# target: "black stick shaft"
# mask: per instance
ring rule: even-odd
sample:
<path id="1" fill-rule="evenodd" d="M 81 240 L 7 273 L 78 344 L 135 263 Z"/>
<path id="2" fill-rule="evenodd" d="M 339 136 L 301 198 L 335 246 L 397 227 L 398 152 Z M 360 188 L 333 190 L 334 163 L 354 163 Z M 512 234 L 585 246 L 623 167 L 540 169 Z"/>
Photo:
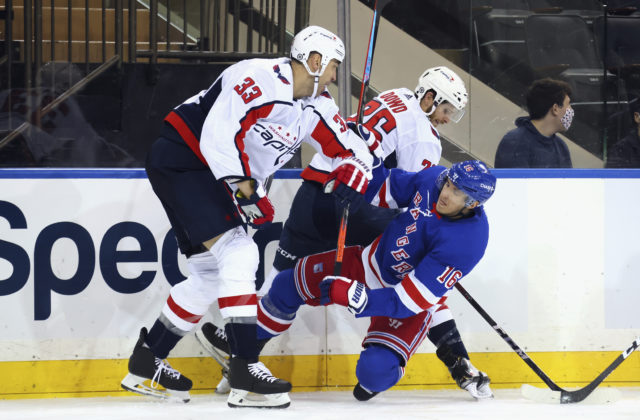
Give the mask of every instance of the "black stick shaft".
<path id="1" fill-rule="evenodd" d="M 563 389 L 553 382 L 533 361 L 511 338 L 489 315 L 466 290 L 459 282 L 454 285 L 463 296 L 489 324 L 509 345 L 522 359 L 543 381 L 549 388 L 555 391 L 563 391 Z"/>
<path id="2" fill-rule="evenodd" d="M 563 389 L 553 382 L 533 361 L 488 314 L 466 290 L 459 282 L 455 286 L 462 295 L 490 325 L 511 347 L 543 381 L 551 390 L 560 392 L 560 403 L 576 403 L 583 400 L 592 393 L 594 389 L 626 359 L 632 352 L 640 347 L 640 337 L 635 339 L 629 348 L 624 351 L 601 373 L 591 383 L 580 389 L 573 391 L 568 391 Z"/>

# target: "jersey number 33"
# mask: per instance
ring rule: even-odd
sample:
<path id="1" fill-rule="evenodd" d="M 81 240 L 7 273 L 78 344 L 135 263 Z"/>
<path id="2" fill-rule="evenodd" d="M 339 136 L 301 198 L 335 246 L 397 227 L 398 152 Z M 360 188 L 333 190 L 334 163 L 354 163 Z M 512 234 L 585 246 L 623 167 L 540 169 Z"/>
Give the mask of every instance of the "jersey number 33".
<path id="1" fill-rule="evenodd" d="M 240 96 L 243 100 L 246 105 L 253 100 L 259 97 L 262 93 L 259 87 L 255 83 L 253 79 L 247 76 L 242 83 L 235 86 L 234 89 Z"/>

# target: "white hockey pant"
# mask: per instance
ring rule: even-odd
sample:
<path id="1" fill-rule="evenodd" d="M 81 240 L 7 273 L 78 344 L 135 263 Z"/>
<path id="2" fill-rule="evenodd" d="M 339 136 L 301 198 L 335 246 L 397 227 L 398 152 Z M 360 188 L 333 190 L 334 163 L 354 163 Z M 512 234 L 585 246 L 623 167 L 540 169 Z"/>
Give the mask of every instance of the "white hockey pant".
<path id="1" fill-rule="evenodd" d="M 172 287 L 169 297 L 162 312 L 175 326 L 186 333 L 192 330 L 213 303 L 218 300 L 221 314 L 224 318 L 239 317 L 257 317 L 256 303 L 255 276 L 259 262 L 258 248 L 242 227 L 236 227 L 222 235 L 209 251 L 191 256 L 187 261 L 190 274 L 184 281 Z"/>

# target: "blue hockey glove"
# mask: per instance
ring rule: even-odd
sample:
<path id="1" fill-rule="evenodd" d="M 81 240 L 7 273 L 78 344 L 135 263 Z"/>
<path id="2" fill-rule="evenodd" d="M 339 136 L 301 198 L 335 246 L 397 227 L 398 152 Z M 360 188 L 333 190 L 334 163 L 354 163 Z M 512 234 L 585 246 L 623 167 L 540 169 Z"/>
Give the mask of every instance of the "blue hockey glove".
<path id="1" fill-rule="evenodd" d="M 357 315 L 363 311 L 367 304 L 368 299 L 366 286 L 362 283 L 340 276 L 326 276 L 319 285 L 321 293 L 320 302 L 323 305 L 328 305 L 334 303 L 344 306 L 352 313 Z"/>

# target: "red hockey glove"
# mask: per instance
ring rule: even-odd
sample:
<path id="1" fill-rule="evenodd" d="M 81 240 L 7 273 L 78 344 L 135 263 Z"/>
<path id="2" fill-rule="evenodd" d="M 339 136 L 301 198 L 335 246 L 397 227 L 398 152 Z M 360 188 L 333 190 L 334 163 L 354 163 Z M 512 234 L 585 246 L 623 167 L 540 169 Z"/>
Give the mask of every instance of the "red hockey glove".
<path id="1" fill-rule="evenodd" d="M 274 215 L 274 209 L 266 194 L 262 188 L 258 188 L 248 199 L 238 190 L 234 195 L 237 206 L 241 214 L 245 216 L 246 222 L 251 226 L 257 229 L 261 229 L 267 226 L 273 221 Z"/>
<path id="2" fill-rule="evenodd" d="M 383 159 L 383 153 L 380 141 L 362 124 L 358 124 L 353 121 L 347 121 L 347 126 L 365 141 L 370 151 L 374 156 L 376 158 Z"/>
<path id="3" fill-rule="evenodd" d="M 352 313 L 357 315 L 362 312 L 367 304 L 368 299 L 366 286 L 363 284 L 345 277 L 337 276 L 326 276 L 319 285 L 321 293 L 320 302 L 323 305 L 328 305 L 334 303 L 344 306 Z"/>
<path id="4" fill-rule="evenodd" d="M 325 193 L 334 193 L 342 205 L 350 204 L 354 214 L 360 206 L 364 202 L 363 197 L 371 177 L 371 170 L 365 163 L 355 157 L 350 157 L 341 161 L 338 165 L 329 175 L 324 185 L 324 189 Z"/>

